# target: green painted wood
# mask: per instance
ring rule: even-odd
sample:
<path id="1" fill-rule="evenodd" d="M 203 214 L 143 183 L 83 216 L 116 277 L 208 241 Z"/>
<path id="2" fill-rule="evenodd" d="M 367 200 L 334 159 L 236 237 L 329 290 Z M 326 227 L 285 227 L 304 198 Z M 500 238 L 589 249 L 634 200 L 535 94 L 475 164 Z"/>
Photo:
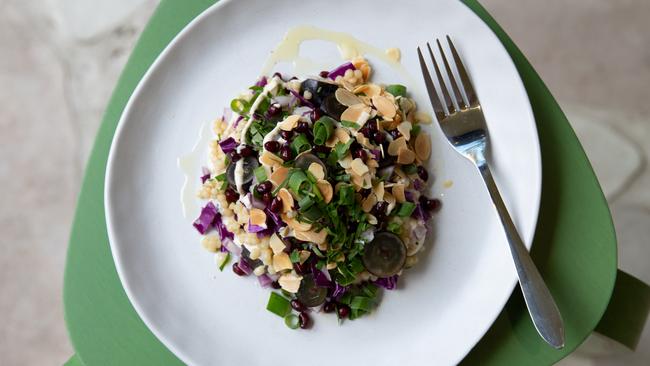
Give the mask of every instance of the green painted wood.
<path id="1" fill-rule="evenodd" d="M 64 365 L 65 366 L 85 366 L 81 360 L 78 355 L 74 354 Z"/>
<path id="2" fill-rule="evenodd" d="M 543 165 L 543 187 L 540 219 L 533 248 L 533 256 L 556 299 L 567 324 L 567 345 L 562 351 L 555 351 L 544 345 L 537 336 L 528 317 L 519 290 L 515 291 L 504 310 L 490 330 L 465 360 L 464 364 L 550 364 L 571 352 L 594 328 L 604 312 L 613 288 L 616 270 L 616 242 L 609 212 L 596 178 L 582 149 L 560 108 L 526 59 L 485 10 L 474 0 L 466 0 L 466 4 L 474 11 L 495 31 L 510 53 L 521 74 L 533 106 L 541 142 Z M 215 1 L 211 0 L 163 0 L 141 36 L 124 70 L 105 113 L 86 171 L 71 235 L 65 275 L 64 296 L 65 314 L 72 344 L 86 365 L 169 365 L 182 364 L 149 331 L 132 308 L 120 284 L 110 252 L 105 225 L 103 199 L 104 175 L 110 143 L 122 110 L 135 87 L 154 59 L 177 33 L 192 19 Z"/>
<path id="3" fill-rule="evenodd" d="M 612 297 L 605 313 L 596 328 L 596 331 L 613 339 L 634 351 L 638 343 L 646 321 L 650 307 L 650 288 L 647 284 L 628 274 L 619 270 L 617 275 L 615 288 Z"/>

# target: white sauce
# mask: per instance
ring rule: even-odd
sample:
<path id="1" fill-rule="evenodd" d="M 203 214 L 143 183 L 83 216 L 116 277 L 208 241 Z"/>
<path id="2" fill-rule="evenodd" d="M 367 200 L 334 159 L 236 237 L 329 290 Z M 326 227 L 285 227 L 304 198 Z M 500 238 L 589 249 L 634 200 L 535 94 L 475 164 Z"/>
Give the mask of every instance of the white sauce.
<path id="1" fill-rule="evenodd" d="M 205 122 L 202 126 L 197 140 L 193 147 L 191 152 L 186 155 L 182 156 L 177 159 L 177 163 L 184 176 L 184 182 L 182 186 L 180 196 L 183 216 L 187 219 L 191 219 L 199 213 L 196 194 L 197 188 L 196 183 L 201 181 L 199 179 L 202 174 L 201 170 L 201 166 L 204 156 L 199 154 L 208 146 L 210 141 L 213 137 L 211 130 L 213 122 Z"/>

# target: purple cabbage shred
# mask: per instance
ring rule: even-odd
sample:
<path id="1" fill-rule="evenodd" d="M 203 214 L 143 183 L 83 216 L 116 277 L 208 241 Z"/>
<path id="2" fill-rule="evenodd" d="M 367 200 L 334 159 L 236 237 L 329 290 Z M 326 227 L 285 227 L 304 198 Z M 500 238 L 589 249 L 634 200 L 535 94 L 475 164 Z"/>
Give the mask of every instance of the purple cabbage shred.
<path id="1" fill-rule="evenodd" d="M 339 76 L 344 76 L 345 72 L 348 70 L 357 70 L 351 62 L 347 62 L 343 64 L 332 70 L 328 72 L 328 78 L 334 80 Z"/>
<path id="2" fill-rule="evenodd" d="M 219 142 L 219 144 L 223 152 L 227 154 L 232 152 L 236 149 L 238 145 L 234 138 L 230 137 L 228 137 L 228 138 Z"/>
<path id="3" fill-rule="evenodd" d="M 216 207 L 212 202 L 208 202 L 206 206 L 202 208 L 201 212 L 198 218 L 194 221 L 193 225 L 197 230 L 201 234 L 205 234 L 209 230 L 217 216 L 219 216 L 219 222 L 220 220 L 220 216 Z"/>
<path id="4" fill-rule="evenodd" d="M 394 275 L 389 277 L 384 278 L 380 278 L 373 282 L 376 285 L 384 288 L 388 290 L 392 290 L 396 288 L 397 284 L 397 281 L 399 277 L 398 275 Z"/>
<path id="5" fill-rule="evenodd" d="M 308 100 L 303 97 L 300 93 L 296 92 L 293 90 L 289 89 L 290 93 L 298 99 L 301 103 L 301 105 L 306 106 L 313 108 L 315 108 L 313 104 Z"/>

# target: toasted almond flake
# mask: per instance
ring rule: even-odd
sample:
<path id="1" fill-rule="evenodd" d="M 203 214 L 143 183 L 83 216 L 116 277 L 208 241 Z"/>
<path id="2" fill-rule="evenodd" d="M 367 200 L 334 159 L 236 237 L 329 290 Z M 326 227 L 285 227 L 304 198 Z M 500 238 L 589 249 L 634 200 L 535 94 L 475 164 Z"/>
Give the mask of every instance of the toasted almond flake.
<path id="1" fill-rule="evenodd" d="M 377 161 L 372 158 L 370 158 L 369 160 L 368 158 L 366 165 L 368 166 L 369 170 L 372 170 L 372 168 L 377 168 L 379 165 Z"/>
<path id="2" fill-rule="evenodd" d="M 290 193 L 286 188 L 281 188 L 278 192 L 278 196 L 282 202 L 283 206 L 283 213 L 289 212 L 292 208 L 294 204 L 294 200 L 292 195 Z"/>
<path id="3" fill-rule="evenodd" d="M 286 247 L 286 245 L 279 236 L 275 233 L 273 233 L 269 240 L 269 245 L 271 248 L 274 254 L 277 254 L 283 252 Z"/>
<path id="4" fill-rule="evenodd" d="M 325 176 L 323 167 L 319 164 L 314 162 L 309 165 L 308 170 L 314 177 L 318 180 L 324 179 Z"/>
<path id="5" fill-rule="evenodd" d="M 325 146 L 332 148 L 333 147 L 340 141 L 336 134 L 332 134 L 329 139 L 325 142 Z"/>
<path id="6" fill-rule="evenodd" d="M 337 267 L 337 263 L 335 262 L 330 262 L 329 264 L 328 262 L 326 266 L 327 270 L 331 270 L 336 268 Z"/>
<path id="7" fill-rule="evenodd" d="M 365 164 L 362 159 L 358 158 L 355 158 L 352 162 L 350 166 L 353 172 L 361 176 L 362 175 L 366 174 L 368 172 L 368 168 Z"/>
<path id="8" fill-rule="evenodd" d="M 396 129 L 399 123 L 395 120 L 389 121 L 385 120 L 381 120 L 383 121 L 380 121 L 379 126 L 380 127 L 384 130 L 391 130 Z"/>
<path id="9" fill-rule="evenodd" d="M 317 182 L 317 186 L 319 190 L 323 196 L 324 202 L 327 203 L 331 202 L 333 195 L 333 188 L 330 183 L 326 180 L 320 178 Z"/>
<path id="10" fill-rule="evenodd" d="M 338 128 L 335 129 L 334 134 L 339 141 L 339 142 L 346 143 L 349 141 L 350 137 L 350 136 L 347 131 L 343 128 L 338 127 Z"/>
<path id="11" fill-rule="evenodd" d="M 324 252 L 325 251 L 328 249 L 328 243 L 326 242 L 322 242 L 324 243 L 318 243 L 317 246 L 320 250 Z"/>
<path id="12" fill-rule="evenodd" d="M 366 95 L 367 97 L 371 98 L 375 96 L 380 95 L 382 91 L 381 87 L 375 84 L 364 84 L 366 85 L 361 85 L 356 88 L 352 91 L 356 94 L 362 93 Z"/>
<path id="13" fill-rule="evenodd" d="M 396 113 L 396 107 L 390 99 L 385 96 L 376 95 L 372 97 L 372 102 L 382 116 L 388 119 L 392 119 Z"/>
<path id="14" fill-rule="evenodd" d="M 388 215 L 396 205 L 396 201 L 392 194 L 386 192 L 384 195 L 384 201 L 387 202 L 388 205 L 386 210 L 386 214 Z"/>
<path id="15" fill-rule="evenodd" d="M 373 149 L 374 148 L 370 143 L 369 139 L 359 132 L 358 131 L 355 135 L 355 137 L 358 143 L 364 147 L 369 149 Z"/>
<path id="16" fill-rule="evenodd" d="M 410 140 L 410 132 L 412 128 L 412 124 L 409 122 L 403 122 L 397 125 L 397 130 L 404 136 L 406 140 Z"/>
<path id="17" fill-rule="evenodd" d="M 401 136 L 390 143 L 388 147 L 388 154 L 390 155 L 397 156 L 399 152 L 401 149 L 406 147 L 407 146 L 406 139 L 402 136 Z"/>
<path id="18" fill-rule="evenodd" d="M 260 163 L 265 166 L 270 166 L 272 167 L 277 166 L 282 164 L 282 159 L 278 156 L 267 151 L 264 151 L 261 155 L 259 159 Z"/>
<path id="19" fill-rule="evenodd" d="M 355 187 L 355 190 L 359 190 L 364 187 L 363 186 L 364 182 L 363 177 L 356 175 L 351 175 L 351 180 Z"/>
<path id="20" fill-rule="evenodd" d="M 373 190 L 379 201 L 383 200 L 384 192 L 385 194 L 385 189 L 384 182 L 379 182 L 373 186 Z"/>
<path id="21" fill-rule="evenodd" d="M 370 189 L 372 186 L 372 180 L 370 174 L 366 174 L 362 177 L 363 179 L 362 187 L 365 189 Z"/>
<path id="22" fill-rule="evenodd" d="M 427 124 L 431 123 L 432 122 L 432 118 L 431 117 L 428 113 L 420 111 L 417 111 L 414 116 L 416 121 L 420 123 Z"/>
<path id="23" fill-rule="evenodd" d="M 392 188 L 391 192 L 397 202 L 401 203 L 406 201 L 404 189 L 404 184 L 398 183 L 400 184 L 395 184 Z"/>
<path id="24" fill-rule="evenodd" d="M 397 162 L 404 165 L 413 163 L 413 162 L 415 158 L 415 154 L 413 151 L 406 147 L 400 149 L 398 155 Z"/>
<path id="25" fill-rule="evenodd" d="M 415 152 L 418 158 L 423 161 L 429 158 L 431 151 L 431 145 L 430 138 L 428 134 L 424 132 L 420 132 L 417 136 L 415 140 Z"/>
<path id="26" fill-rule="evenodd" d="M 296 293 L 300 286 L 301 280 L 302 282 L 302 277 L 292 273 L 287 273 L 279 277 L 278 283 L 280 284 L 281 288 L 288 292 L 292 293 Z"/>
<path id="27" fill-rule="evenodd" d="M 325 242 L 327 235 L 327 230 L 321 229 L 318 233 L 312 230 L 304 231 L 296 231 L 295 236 L 297 239 L 318 244 L 321 244 Z"/>
<path id="28" fill-rule="evenodd" d="M 304 232 L 310 230 L 313 226 L 309 223 L 301 222 L 292 217 L 290 217 L 286 214 L 282 214 L 281 217 L 282 217 L 284 222 L 295 231 L 295 236 L 299 232 Z"/>
<path id="29" fill-rule="evenodd" d="M 311 254 L 311 252 L 306 250 L 301 250 L 299 253 L 299 262 L 302 264 L 308 259 Z"/>
<path id="30" fill-rule="evenodd" d="M 394 174 L 395 174 L 400 177 L 400 180 L 406 179 L 409 177 L 404 172 L 399 166 L 394 169 Z"/>
<path id="31" fill-rule="evenodd" d="M 369 214 L 367 218 L 369 224 L 370 223 L 372 225 L 376 225 L 378 222 L 377 218 L 374 215 L 370 214 Z"/>
<path id="32" fill-rule="evenodd" d="M 377 202 L 377 197 L 374 193 L 370 193 L 362 202 L 362 208 L 364 212 L 370 212 L 374 206 Z"/>
<path id="33" fill-rule="evenodd" d="M 274 254 L 273 257 L 272 263 L 275 270 L 278 271 L 289 269 L 292 269 L 292 264 L 290 258 L 288 254 L 284 252 L 279 252 L 281 253 Z"/>
<path id="34" fill-rule="evenodd" d="M 339 165 L 345 169 L 351 168 L 350 167 L 352 162 L 352 158 L 350 154 L 348 154 L 342 159 L 338 161 Z"/>
<path id="35" fill-rule="evenodd" d="M 340 120 L 345 121 L 353 122 L 359 124 L 363 124 L 359 122 L 361 121 L 365 122 L 369 117 L 369 107 L 362 103 L 360 103 L 348 107 L 341 115 Z M 365 118 L 365 121 L 362 119 Z"/>
<path id="36" fill-rule="evenodd" d="M 265 226 L 266 222 L 266 214 L 261 210 L 256 208 L 252 208 L 250 211 L 250 220 L 251 224 L 261 226 Z"/>
<path id="37" fill-rule="evenodd" d="M 287 117 L 283 120 L 283 121 L 279 123 L 280 129 L 286 131 L 290 131 L 295 128 L 299 121 L 301 117 L 300 115 L 291 115 Z"/>
<path id="38" fill-rule="evenodd" d="M 363 101 L 357 96 L 353 93 L 347 90 L 342 88 L 338 88 L 335 93 L 335 97 L 339 103 L 348 107 L 358 104 L 363 104 Z"/>
<path id="39" fill-rule="evenodd" d="M 278 186 L 284 182 L 288 175 L 289 169 L 283 166 L 277 166 L 270 175 L 269 180 L 276 186 Z"/>

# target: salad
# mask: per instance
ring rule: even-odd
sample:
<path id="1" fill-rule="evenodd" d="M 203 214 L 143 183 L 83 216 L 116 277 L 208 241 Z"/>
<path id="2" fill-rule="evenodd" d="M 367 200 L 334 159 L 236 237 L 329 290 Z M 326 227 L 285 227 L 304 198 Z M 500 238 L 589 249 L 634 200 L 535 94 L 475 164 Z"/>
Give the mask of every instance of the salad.
<path id="1" fill-rule="evenodd" d="M 199 198 L 207 201 L 194 225 L 202 236 L 202 245 L 213 253 L 220 270 L 229 265 L 238 276 L 255 275 L 261 286 L 272 289 L 266 309 L 284 318 L 290 328 L 307 328 L 310 324 L 310 310 L 335 313 L 339 319 L 355 319 L 371 312 L 377 305 L 380 288 L 394 290 L 404 270 L 416 264 L 427 233 L 427 221 L 440 207 L 440 201 L 426 197 L 423 193 L 431 178 L 424 165 L 431 153 L 430 136 L 420 127 L 431 120 L 416 112 L 416 106 L 403 85 L 384 86 L 370 82 L 371 67 L 364 58 L 356 58 L 318 76 L 304 79 L 288 78 L 278 73 L 270 77 L 261 77 L 255 84 L 232 100 L 228 109 L 214 123 L 215 140 L 211 141 L 208 167 L 204 168 Z"/>

